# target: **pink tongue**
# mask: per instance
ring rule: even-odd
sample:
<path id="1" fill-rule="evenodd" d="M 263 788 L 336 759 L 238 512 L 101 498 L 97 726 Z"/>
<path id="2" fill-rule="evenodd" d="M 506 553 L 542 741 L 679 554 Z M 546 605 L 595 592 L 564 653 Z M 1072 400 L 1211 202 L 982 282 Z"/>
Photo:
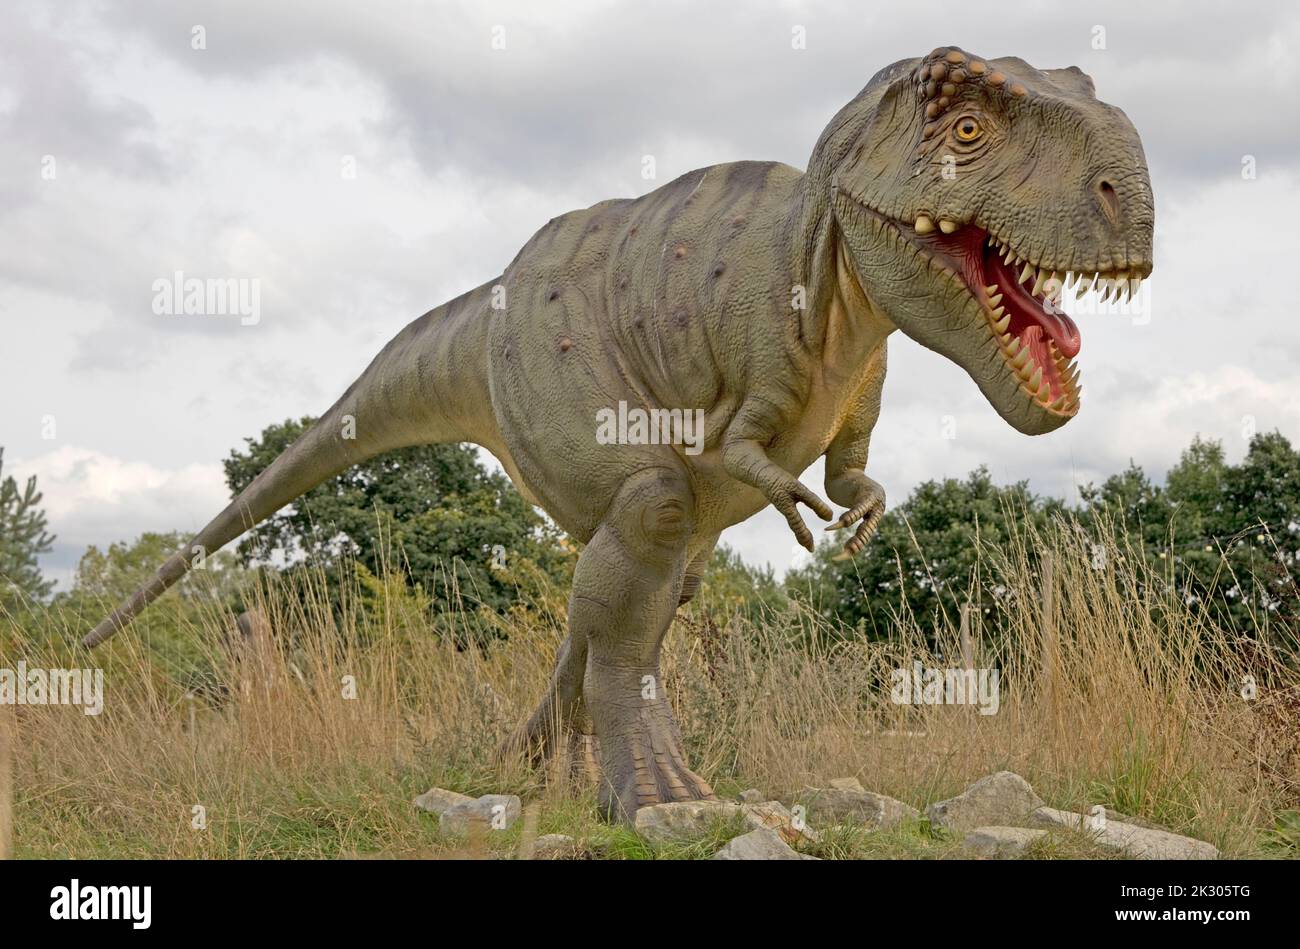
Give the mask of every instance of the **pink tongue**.
<path id="1" fill-rule="evenodd" d="M 1074 358 L 1081 349 L 1081 337 L 1078 328 L 1068 315 L 1054 307 L 1047 305 L 1035 309 L 1034 316 L 1055 344 L 1057 349 L 1067 358 Z"/>

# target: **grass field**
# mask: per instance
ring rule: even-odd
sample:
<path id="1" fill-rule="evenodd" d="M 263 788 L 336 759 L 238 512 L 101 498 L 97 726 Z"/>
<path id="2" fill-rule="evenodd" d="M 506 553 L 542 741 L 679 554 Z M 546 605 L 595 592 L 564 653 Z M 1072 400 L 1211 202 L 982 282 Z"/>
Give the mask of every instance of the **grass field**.
<path id="1" fill-rule="evenodd" d="M 971 663 L 1001 671 L 998 714 L 982 715 L 972 707 L 898 705 L 888 699 L 893 669 L 960 664 L 963 646 L 955 617 L 931 640 L 901 616 L 888 642 L 854 642 L 799 606 L 752 621 L 682 609 L 665 647 L 664 674 L 694 766 L 725 797 L 751 786 L 778 800 L 836 777 L 856 776 L 865 787 L 922 808 L 997 770 L 1017 771 L 1051 806 L 1081 810 L 1098 803 L 1216 844 L 1227 857 L 1293 857 L 1300 842 L 1300 679 L 1294 653 L 1218 629 L 1121 545 L 1110 544 L 1099 568 L 1092 542 L 1061 528 L 982 553 L 983 582 L 997 585 L 1001 615 L 969 616 Z M 233 617 L 216 609 L 185 633 L 208 650 L 211 678 L 189 690 L 129 630 L 93 657 L 106 671 L 106 708 L 95 718 L 69 707 L 0 706 L 6 749 L 0 757 L 0 845 L 17 858 L 162 858 L 512 857 L 521 826 L 467 842 L 442 838 L 435 817 L 413 808 L 412 798 L 435 785 L 471 794 L 510 792 L 537 806 L 538 832 L 571 834 L 594 858 L 705 858 L 740 828 L 720 825 L 710 837 L 655 850 L 633 832 L 600 819 L 593 789 L 571 778 L 561 763 L 543 770 L 493 762 L 493 752 L 539 698 L 562 634 L 564 594 L 507 618 L 463 617 L 476 632 L 491 624 L 507 636 L 486 648 L 457 649 L 453 637 L 395 591 L 379 611 L 327 603 L 321 588 L 289 589 L 272 582 L 252 595 L 276 633 L 276 649 L 236 659 L 224 644 Z M 881 833 L 837 829 L 807 851 L 823 857 L 944 858 L 958 854 L 958 843 L 921 820 Z M 11 632 L 0 665 L 86 666 L 70 645 L 82 631 L 69 620 L 56 636 Z M 1030 852 L 1035 857 L 1106 856 L 1085 839 L 1062 838 Z M 1037 565 L 1042 554 L 1052 557 L 1050 583 Z"/>

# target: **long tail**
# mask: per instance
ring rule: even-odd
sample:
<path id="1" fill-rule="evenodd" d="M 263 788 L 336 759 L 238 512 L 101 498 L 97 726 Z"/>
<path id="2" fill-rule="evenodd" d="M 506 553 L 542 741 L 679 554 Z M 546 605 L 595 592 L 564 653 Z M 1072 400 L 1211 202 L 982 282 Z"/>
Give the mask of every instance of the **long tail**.
<path id="1" fill-rule="evenodd" d="M 282 453 L 180 551 L 172 555 L 151 578 L 81 640 L 91 648 L 110 638 L 188 572 L 198 559 L 216 551 L 312 488 L 354 465 L 394 448 L 466 439 L 466 434 L 439 405 L 434 390 L 435 376 L 454 362 L 448 335 L 463 329 L 458 318 L 447 319 L 448 311 L 463 310 L 477 290 L 418 318 L 392 340 L 332 408 Z M 444 378 L 438 388 L 443 391 L 450 381 Z"/>

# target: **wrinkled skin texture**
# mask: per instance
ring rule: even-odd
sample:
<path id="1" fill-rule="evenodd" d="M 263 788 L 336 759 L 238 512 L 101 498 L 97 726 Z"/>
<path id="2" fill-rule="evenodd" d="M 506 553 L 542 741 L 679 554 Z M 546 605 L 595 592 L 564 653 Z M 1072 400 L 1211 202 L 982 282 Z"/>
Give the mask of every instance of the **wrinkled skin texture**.
<path id="1" fill-rule="evenodd" d="M 211 552 L 338 470 L 396 446 L 446 441 L 473 441 L 496 455 L 521 491 L 585 545 L 575 573 L 568 626 L 551 687 L 508 748 L 538 755 L 569 747 L 598 753 L 602 800 L 624 820 L 645 804 L 711 797 L 712 791 L 688 766 L 659 674 L 659 648 L 677 608 L 691 597 L 720 532 L 772 503 L 809 550 L 814 542 L 799 504 L 826 521 L 844 533 L 845 556 L 862 550 L 884 511 L 884 490 L 864 473 L 886 368 L 886 340 L 895 329 L 961 365 L 1007 422 L 1030 435 L 1053 430 L 1078 412 L 1077 384 L 1062 367 L 1078 348 L 1072 324 L 1029 312 L 1044 296 L 1021 291 L 1013 320 L 985 297 L 1016 294 L 985 259 L 995 242 L 1044 271 L 1104 271 L 1129 280 L 1149 274 L 1153 206 L 1140 141 L 1123 113 L 1094 99 L 1090 80 L 1076 69 L 1041 72 L 1016 59 L 985 61 L 947 47 L 884 70 L 830 122 L 804 173 L 777 163 L 739 162 L 694 171 L 638 199 L 612 200 L 553 219 L 533 237 L 500 277 L 439 307 L 404 328 L 330 411 L 193 540 Z M 597 418 L 623 401 L 628 407 L 701 410 L 704 420 L 702 451 L 679 444 L 606 444 L 597 438 Z M 177 554 L 146 586 L 86 637 L 91 646 L 118 630 L 189 567 L 188 554 Z M 825 500 L 797 478 L 821 455 L 826 455 Z M 342 437 L 348 418 L 355 419 L 355 439 Z"/>

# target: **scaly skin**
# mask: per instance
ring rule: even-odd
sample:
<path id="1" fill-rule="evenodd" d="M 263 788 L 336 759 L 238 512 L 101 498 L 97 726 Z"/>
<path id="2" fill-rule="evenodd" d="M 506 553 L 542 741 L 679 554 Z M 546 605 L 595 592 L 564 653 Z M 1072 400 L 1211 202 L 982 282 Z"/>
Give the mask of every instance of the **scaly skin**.
<path id="1" fill-rule="evenodd" d="M 693 595 L 719 533 L 771 503 L 785 515 L 800 544 L 813 547 L 799 504 L 830 521 L 832 508 L 797 478 L 818 456 L 826 455 L 825 497 L 846 510 L 828 529 L 850 530 L 843 556 L 864 547 L 884 511 L 884 490 L 864 473 L 886 367 L 886 340 L 895 329 L 962 365 L 1008 423 L 1029 435 L 1052 431 L 1078 412 L 1077 329 L 1046 304 L 1057 296 L 1051 273 L 1102 272 L 1114 291 L 1150 273 L 1153 202 L 1139 138 L 1123 113 L 1094 99 L 1091 81 L 1076 69 L 1040 72 L 1019 59 L 982 60 L 951 47 L 886 68 L 834 118 L 816 145 L 807 173 L 776 163 L 740 162 L 698 169 L 638 199 L 608 201 L 555 218 L 531 239 L 501 277 L 430 312 L 399 333 L 333 408 L 192 541 L 210 553 L 332 474 L 385 450 L 412 444 L 470 440 L 495 454 L 520 490 L 585 545 L 575 573 L 566 638 L 549 691 L 507 748 L 543 754 L 560 747 L 598 748 L 603 801 L 624 820 L 649 803 L 711 797 L 711 789 L 688 768 L 659 674 L 659 648 L 677 607 Z M 701 410 L 705 421 L 701 451 L 679 444 L 603 444 L 596 420 L 622 402 L 633 408 Z M 112 635 L 189 568 L 184 552 L 85 638 L 90 646 Z"/>

